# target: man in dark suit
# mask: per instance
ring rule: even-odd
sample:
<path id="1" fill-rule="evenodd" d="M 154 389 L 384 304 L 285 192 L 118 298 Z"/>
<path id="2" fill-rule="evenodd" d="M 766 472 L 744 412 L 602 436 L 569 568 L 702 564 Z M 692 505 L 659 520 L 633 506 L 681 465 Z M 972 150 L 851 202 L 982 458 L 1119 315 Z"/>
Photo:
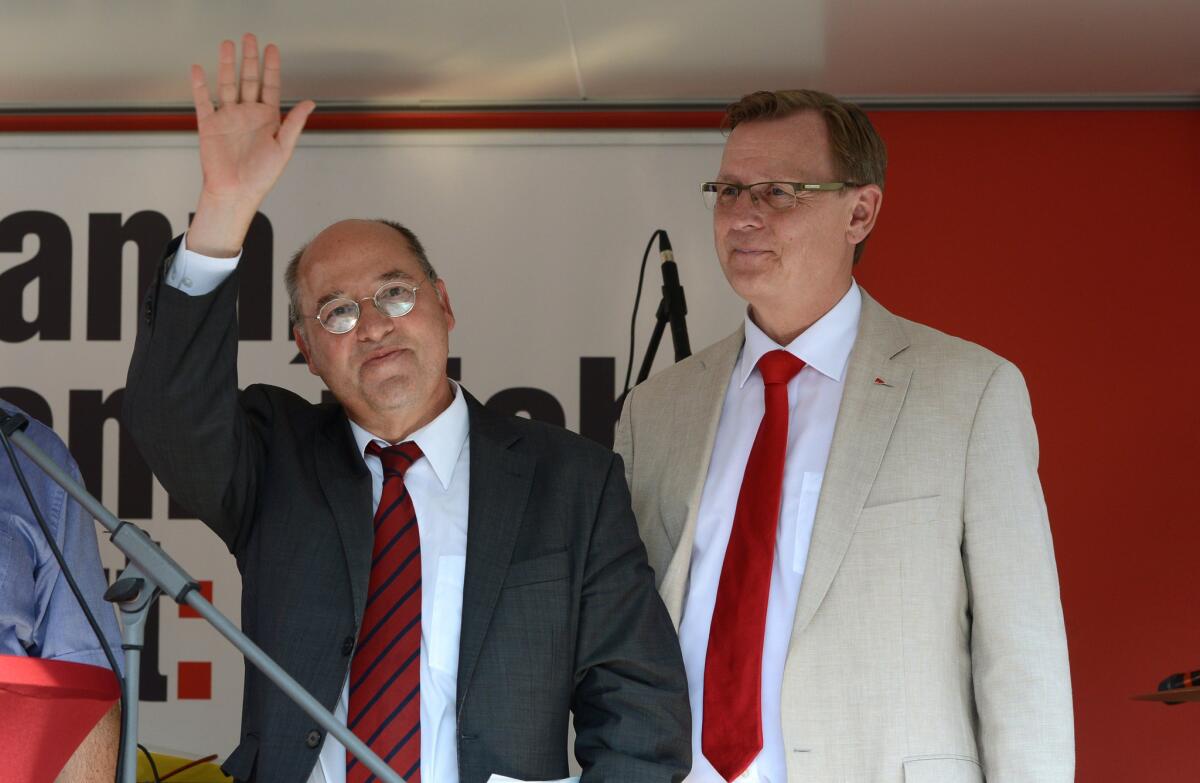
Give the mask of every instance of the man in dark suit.
<path id="1" fill-rule="evenodd" d="M 312 104 L 303 102 L 279 123 L 279 50 L 267 46 L 260 71 L 256 41 L 246 36 L 239 85 L 232 42 L 222 43 L 215 111 L 202 69 L 192 68 L 205 185 L 190 229 L 170 249 L 146 300 L 128 380 L 125 420 L 165 488 L 226 541 L 243 575 L 242 620 L 249 635 L 408 781 L 482 783 L 493 775 L 536 781 L 565 778 L 568 713 L 573 711 L 583 781 L 679 781 L 689 769 L 689 712 L 679 648 L 636 532 L 621 461 L 605 449 L 558 428 L 490 413 L 444 374 L 454 318 L 446 285 L 436 275 L 415 235 L 401 226 L 379 221 L 341 221 L 322 232 L 292 260 L 286 275 L 298 348 L 338 401 L 317 406 L 277 386 L 237 386 L 237 258 L 250 221 L 287 163 Z M 372 780 L 372 776 L 253 668 L 245 680 L 241 742 L 224 767 L 239 780 L 332 782 Z"/>

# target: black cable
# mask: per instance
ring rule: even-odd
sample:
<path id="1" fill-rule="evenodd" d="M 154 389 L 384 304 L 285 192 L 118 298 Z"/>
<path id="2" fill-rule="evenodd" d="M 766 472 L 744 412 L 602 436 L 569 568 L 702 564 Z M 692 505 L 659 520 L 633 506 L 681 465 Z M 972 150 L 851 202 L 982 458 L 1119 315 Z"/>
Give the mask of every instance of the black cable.
<path id="1" fill-rule="evenodd" d="M 160 775 L 155 762 L 149 750 L 145 746 L 140 743 L 138 743 L 137 747 L 144 755 L 148 762 L 155 783 L 162 783 Z"/>
<path id="2" fill-rule="evenodd" d="M 119 702 L 122 717 L 126 710 L 124 681 L 111 648 L 86 602 L 57 545 L 41 513 L 29 487 L 7 434 L 0 428 L 0 438 L 20 484 L 36 520 L 52 551 L 63 575 L 82 610 L 89 624 L 99 641 L 120 688 Z M 124 735 L 122 719 L 118 755 L 118 759 L 115 783 L 121 783 L 124 749 L 127 739 Z M 75 502 L 69 498 L 69 502 Z"/>
<path id="3" fill-rule="evenodd" d="M 659 229 L 652 234 L 643 254 L 631 322 L 630 334 L 629 357 L 623 391 L 621 398 L 622 402 L 630 389 L 630 381 L 632 377 L 632 367 L 634 362 L 636 319 L 643 288 L 645 271 L 649 254 L 656 240 L 663 231 Z"/>

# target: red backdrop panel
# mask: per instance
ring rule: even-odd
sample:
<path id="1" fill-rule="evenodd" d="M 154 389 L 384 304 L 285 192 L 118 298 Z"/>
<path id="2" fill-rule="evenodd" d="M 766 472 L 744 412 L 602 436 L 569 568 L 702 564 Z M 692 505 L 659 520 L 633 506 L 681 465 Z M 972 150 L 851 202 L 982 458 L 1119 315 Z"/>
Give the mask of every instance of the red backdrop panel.
<path id="1" fill-rule="evenodd" d="M 1129 700 L 1172 672 L 1200 668 L 1196 491 L 1200 443 L 1197 293 L 1200 288 L 1200 111 L 1078 111 L 876 112 L 871 115 L 888 145 L 891 160 L 883 212 L 858 270 L 861 283 L 895 312 L 985 345 L 1017 363 L 1028 381 L 1041 442 L 1041 469 L 1058 559 L 1075 694 L 1078 776 L 1081 781 L 1194 781 L 1200 778 L 1200 703 L 1171 707 Z"/>

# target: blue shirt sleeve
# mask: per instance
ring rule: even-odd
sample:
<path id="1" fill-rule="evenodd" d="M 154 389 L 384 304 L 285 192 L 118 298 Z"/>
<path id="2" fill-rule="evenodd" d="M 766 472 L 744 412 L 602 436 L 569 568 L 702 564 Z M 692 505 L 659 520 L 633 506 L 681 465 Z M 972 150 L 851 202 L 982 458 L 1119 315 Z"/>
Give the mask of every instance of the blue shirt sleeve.
<path id="1" fill-rule="evenodd" d="M 35 519 L 7 455 L 0 453 L 0 653 L 80 662 L 108 668 L 108 662 L 98 639 L 87 621 Z M 88 514 L 22 452 L 14 447 L 24 476 L 48 526 L 87 603 L 113 651 L 120 669 L 123 665 L 120 636 L 112 605 L 102 599 L 106 584 L 100 561 L 95 524 Z M 47 427 L 31 419 L 25 434 L 77 480 L 81 480 L 78 467 L 61 440 Z M 5 410 L 15 410 L 13 405 L 4 403 Z"/>

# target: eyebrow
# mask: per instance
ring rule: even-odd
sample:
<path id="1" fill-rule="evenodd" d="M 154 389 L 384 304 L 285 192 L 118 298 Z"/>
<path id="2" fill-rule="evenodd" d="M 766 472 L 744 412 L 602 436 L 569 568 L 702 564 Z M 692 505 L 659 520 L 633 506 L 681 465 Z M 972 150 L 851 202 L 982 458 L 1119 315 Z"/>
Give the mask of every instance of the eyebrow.
<path id="1" fill-rule="evenodd" d="M 376 281 L 381 284 L 397 280 L 401 280 L 416 285 L 417 281 L 413 276 L 401 269 L 396 268 L 380 274 Z M 327 293 L 316 301 L 316 310 L 319 312 L 321 308 L 330 302 L 336 299 L 351 299 L 351 297 L 342 290 L 338 289 Z"/>
<path id="2" fill-rule="evenodd" d="M 345 298 L 349 298 L 342 290 L 336 290 L 323 295 L 316 303 L 316 310 L 319 312 L 324 305 L 336 299 Z"/>
<path id="3" fill-rule="evenodd" d="M 380 275 L 377 279 L 380 284 L 396 280 L 401 280 L 416 284 L 417 280 L 410 274 L 398 268 L 395 268 Z"/>

